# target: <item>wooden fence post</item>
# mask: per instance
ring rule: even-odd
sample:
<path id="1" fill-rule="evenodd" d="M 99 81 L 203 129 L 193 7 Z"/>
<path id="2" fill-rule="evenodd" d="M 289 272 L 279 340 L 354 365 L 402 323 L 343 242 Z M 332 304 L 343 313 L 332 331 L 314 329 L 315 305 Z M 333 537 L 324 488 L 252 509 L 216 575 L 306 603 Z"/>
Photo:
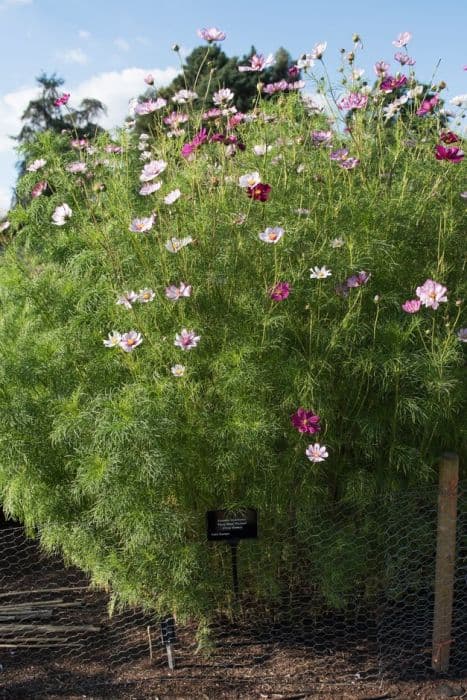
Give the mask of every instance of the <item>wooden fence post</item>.
<path id="1" fill-rule="evenodd" d="M 438 503 L 437 541 L 436 560 L 434 613 L 432 644 L 432 668 L 438 672 L 446 672 L 449 667 L 450 648 L 453 640 L 451 635 L 454 579 L 456 544 L 457 495 L 459 458 L 455 453 L 444 453 L 440 460 Z"/>

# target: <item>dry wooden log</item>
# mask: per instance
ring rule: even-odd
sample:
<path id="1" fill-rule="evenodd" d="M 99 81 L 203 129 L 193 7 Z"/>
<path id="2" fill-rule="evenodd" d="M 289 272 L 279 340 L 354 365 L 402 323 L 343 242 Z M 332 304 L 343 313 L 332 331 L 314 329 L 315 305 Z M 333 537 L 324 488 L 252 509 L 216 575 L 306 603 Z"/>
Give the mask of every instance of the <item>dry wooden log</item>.
<path id="1" fill-rule="evenodd" d="M 25 608 L 50 606 L 49 605 L 61 603 L 63 602 L 63 598 L 54 599 L 45 601 L 32 601 L 16 603 L 9 603 L 0 605 L 0 612 L 5 610 Z"/>
<path id="2" fill-rule="evenodd" d="M 11 612 L 7 614 L 0 613 L 0 631 L 2 628 L 2 624 L 5 622 L 28 619 L 50 619 L 53 615 L 54 611 L 45 609 L 39 610 L 28 610 L 24 609 L 16 612 L 16 613 Z"/>
<path id="3" fill-rule="evenodd" d="M 12 596 L 24 595 L 44 593 L 50 593 L 50 594 L 59 592 L 81 590 L 90 590 L 88 586 L 76 586 L 74 587 L 64 587 L 50 588 L 30 590 L 23 591 L 23 590 L 0 593 L 0 598 Z"/>
<path id="4" fill-rule="evenodd" d="M 6 624 L 1 626 L 0 631 L 2 633 L 11 631 L 22 630 L 27 631 L 27 630 L 51 632 L 60 631 L 72 632 L 81 631 L 85 631 L 96 632 L 100 631 L 101 627 L 90 625 L 45 625 L 11 624 Z"/>

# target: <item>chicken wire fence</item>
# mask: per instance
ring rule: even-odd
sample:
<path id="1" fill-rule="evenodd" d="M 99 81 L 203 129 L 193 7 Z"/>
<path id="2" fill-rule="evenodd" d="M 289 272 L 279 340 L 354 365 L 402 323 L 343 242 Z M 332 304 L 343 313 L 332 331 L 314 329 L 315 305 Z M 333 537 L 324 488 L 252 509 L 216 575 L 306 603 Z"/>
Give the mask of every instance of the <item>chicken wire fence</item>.
<path id="1" fill-rule="evenodd" d="M 74 674 L 75 680 L 94 677 L 95 683 L 108 683 L 117 676 L 121 680 L 131 673 L 132 680 L 158 677 L 160 682 L 214 680 L 237 687 L 255 679 L 274 679 L 284 690 L 298 690 L 305 684 L 308 688 L 385 679 L 425 679 L 433 675 L 433 628 L 438 507 L 438 489 L 429 487 L 413 492 L 398 493 L 376 499 L 368 506 L 377 516 L 385 536 L 372 549 L 367 543 L 373 534 L 354 520 L 349 532 L 349 516 L 341 505 L 333 514 L 335 529 L 320 528 L 318 517 L 305 542 L 287 551 L 295 557 L 297 572 L 315 551 L 332 551 L 335 557 L 341 531 L 345 529 L 336 577 L 346 577 L 346 561 L 362 548 L 374 581 L 372 596 L 361 595 L 361 582 L 353 581 L 354 569 L 349 565 L 348 580 L 336 582 L 348 592 L 344 600 L 333 606 L 316 586 L 304 587 L 302 577 L 296 578 L 290 568 L 273 603 L 264 603 L 251 597 L 242 563 L 249 548 L 261 547 L 261 518 L 258 540 L 241 542 L 238 548 L 239 593 L 230 611 L 220 610 L 203 631 L 194 623 L 158 618 L 135 608 L 108 614 L 109 594 L 90 587 L 88 578 L 77 569 L 64 566 L 60 558 L 44 554 L 35 540 L 27 539 L 19 526 L 0 530 L 0 681 L 6 689 L 13 687 L 17 672 L 27 669 L 40 673 Z M 449 668 L 443 675 L 455 678 L 467 673 L 467 491 L 465 482 L 459 486 L 451 637 L 442 641 L 450 650 Z M 327 578 L 332 583 L 334 559 L 325 564 L 320 554 L 319 567 L 328 565 Z M 224 543 L 206 543 L 207 547 L 222 548 L 229 562 L 228 546 Z M 284 541 L 293 542 L 293 533 L 284 531 Z"/>

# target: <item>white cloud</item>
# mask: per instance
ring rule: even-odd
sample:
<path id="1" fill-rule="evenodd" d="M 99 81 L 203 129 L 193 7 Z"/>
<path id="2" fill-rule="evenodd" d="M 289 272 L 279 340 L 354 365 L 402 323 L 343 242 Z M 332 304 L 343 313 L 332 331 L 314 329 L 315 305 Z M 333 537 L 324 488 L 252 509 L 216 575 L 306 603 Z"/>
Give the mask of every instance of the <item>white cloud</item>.
<path id="1" fill-rule="evenodd" d="M 88 57 L 82 49 L 78 48 L 79 49 L 71 49 L 67 51 L 58 54 L 61 59 L 68 63 L 74 63 L 82 65 L 86 64 L 88 61 Z"/>
<path id="2" fill-rule="evenodd" d="M 91 35 L 91 34 L 89 31 L 85 30 L 79 30 L 78 35 L 80 39 L 86 40 L 90 39 Z"/>
<path id="3" fill-rule="evenodd" d="M 0 220 L 4 218 L 9 208 L 11 200 L 11 191 L 9 188 L 1 186 L 0 189 Z"/>
<path id="4" fill-rule="evenodd" d="M 101 118 L 100 122 L 105 129 L 120 125 L 128 114 L 128 103 L 131 98 L 145 91 L 147 87 L 143 79 L 149 72 L 154 76 L 156 88 L 168 84 L 179 72 L 177 68 L 170 66 L 164 69 L 152 68 L 127 68 L 123 70 L 97 74 L 75 86 L 71 85 L 66 89 L 71 93 L 71 106 L 77 106 L 84 97 L 100 99 L 107 106 L 107 115 Z M 14 152 L 15 142 L 9 137 L 18 134 L 21 128 L 21 116 L 30 100 L 38 96 L 39 88 L 27 86 L 0 96 L 0 207 L 8 207 L 10 200 L 10 188 L 15 182 L 14 164 L 17 159 Z"/>
<path id="5" fill-rule="evenodd" d="M 125 39 L 121 38 L 116 38 L 113 43 L 120 50 L 125 52 L 129 51 L 130 47 L 130 45 Z"/>
<path id="6" fill-rule="evenodd" d="M 165 69 L 154 69 L 128 68 L 123 70 L 98 74 L 83 82 L 75 89 L 71 90 L 72 98 L 71 102 L 72 106 L 85 97 L 97 98 L 107 106 L 107 116 L 99 120 L 105 128 L 110 128 L 121 123 L 128 114 L 128 101 L 146 90 L 147 86 L 144 82 L 144 78 L 149 72 L 153 75 L 156 87 L 168 84 L 180 72 L 174 67 L 169 67 Z"/>

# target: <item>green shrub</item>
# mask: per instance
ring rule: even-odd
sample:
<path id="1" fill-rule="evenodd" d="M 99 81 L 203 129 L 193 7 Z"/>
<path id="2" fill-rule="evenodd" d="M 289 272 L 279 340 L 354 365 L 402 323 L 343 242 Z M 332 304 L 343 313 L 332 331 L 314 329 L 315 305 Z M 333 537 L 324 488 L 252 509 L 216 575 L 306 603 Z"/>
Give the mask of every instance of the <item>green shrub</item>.
<path id="1" fill-rule="evenodd" d="M 107 153 L 108 137 L 100 136 L 88 153 L 60 155 L 63 136 L 42 135 L 34 145 L 34 156 L 48 160 L 41 173 L 26 173 L 19 184 L 20 201 L 25 201 L 37 179 L 46 178 L 52 192 L 10 212 L 12 238 L 1 260 L 0 394 L 2 401 L 0 486 L 4 507 L 40 535 L 44 544 L 91 573 L 96 583 L 111 587 L 118 599 L 184 615 L 208 615 L 231 606 L 229 548 L 205 543 L 205 513 L 208 509 L 254 507 L 259 511 L 261 540 L 242 545 L 242 587 L 266 602 L 277 598 L 287 577 L 316 591 L 328 605 L 343 606 L 353 585 L 375 590 L 379 575 L 367 553 L 384 540 L 384 523 L 364 517 L 365 507 L 378 493 L 416 487 L 436 480 L 435 462 L 444 448 L 461 452 L 464 438 L 461 329 L 466 201 L 461 197 L 463 164 L 435 159 L 434 152 L 439 132 L 438 115 L 416 116 L 422 96 L 407 105 L 404 119 L 386 122 L 377 85 L 365 109 L 347 112 L 350 134 L 334 126 L 331 146 L 314 144 L 310 132 L 329 129 L 329 111 L 310 113 L 293 93 L 257 106 L 253 116 L 231 131 L 247 148 L 206 141 L 195 148 L 191 158 L 183 158 L 180 149 L 206 125 L 208 135 L 226 132 L 226 117 L 201 122 L 202 111 L 190 107 L 186 134 L 167 139 L 161 112 L 151 119 L 151 132 L 142 147 L 167 164 L 159 192 L 140 196 L 141 151 L 131 130 L 122 130 L 117 141 L 123 152 Z M 400 308 L 428 278 L 447 287 L 447 301 L 410 315 Z M 249 198 L 238 177 L 256 171 L 272 189 L 265 203 Z M 300 406 L 320 416 L 321 431 L 314 435 L 300 434 L 290 420 Z M 102 344 L 113 330 L 141 332 L 142 342 L 129 352 Z M 126 291 L 152 289 L 156 297 L 149 303 L 115 304 Z M 200 341 L 187 352 L 173 344 L 182 329 L 193 330 Z M 128 231 L 133 219 L 155 212 L 155 222 L 146 234 Z M 308 461 L 304 449 L 315 442 L 326 446 L 329 457 L 321 462 Z M 164 289 L 182 282 L 192 287 L 191 296 L 171 302 Z M 276 245 L 261 241 L 258 235 L 269 227 L 282 227 L 285 233 Z M 275 302 L 269 294 L 278 281 L 290 284 L 288 298 Z M 52 224 L 52 214 L 65 202 L 73 211 L 61 226 Z M 309 533 L 319 523 L 326 547 L 308 547 Z M 167 241 L 188 237 L 193 240 L 174 254 L 166 248 Z M 346 148 L 358 164 L 329 158 L 338 148 Z M 74 158 L 87 164 L 87 173 L 72 174 L 66 168 Z M 310 269 L 326 267 L 333 275 L 321 279 L 310 278 Z M 368 550 L 352 549 L 353 540 L 367 533 Z M 163 198 L 177 187 L 182 197 L 169 206 Z M 332 519 L 333 504 L 345 505 L 345 518 Z M 264 144 L 272 148 L 258 157 L 252 146 Z M 171 367 L 185 365 L 184 376 L 174 376 Z"/>

